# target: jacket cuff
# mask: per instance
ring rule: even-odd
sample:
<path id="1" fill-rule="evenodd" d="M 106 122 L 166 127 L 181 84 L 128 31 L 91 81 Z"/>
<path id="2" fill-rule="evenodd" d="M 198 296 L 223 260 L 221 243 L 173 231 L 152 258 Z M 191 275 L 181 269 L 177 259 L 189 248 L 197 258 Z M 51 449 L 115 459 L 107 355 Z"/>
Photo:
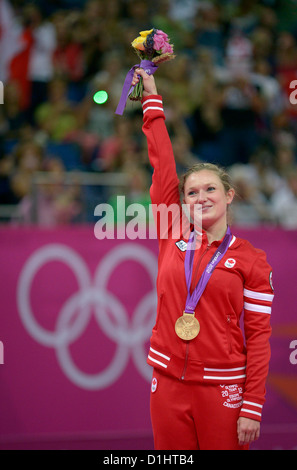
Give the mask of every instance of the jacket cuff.
<path id="1" fill-rule="evenodd" d="M 243 403 L 240 412 L 239 417 L 244 417 L 255 420 L 260 422 L 262 417 L 263 402 L 262 404 L 254 400 L 243 399 Z"/>
<path id="2" fill-rule="evenodd" d="M 157 114 L 164 113 L 163 103 L 162 98 L 160 95 L 149 95 L 141 100 L 143 111 L 144 116 L 147 111 L 157 112 Z"/>

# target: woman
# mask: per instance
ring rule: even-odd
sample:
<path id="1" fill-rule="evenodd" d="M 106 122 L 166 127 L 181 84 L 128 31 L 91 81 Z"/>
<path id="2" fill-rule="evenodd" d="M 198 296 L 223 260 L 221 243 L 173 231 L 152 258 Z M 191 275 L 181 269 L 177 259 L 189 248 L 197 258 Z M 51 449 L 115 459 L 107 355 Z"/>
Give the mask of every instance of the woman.
<path id="1" fill-rule="evenodd" d="M 227 209 L 235 195 L 227 174 L 216 165 L 198 164 L 188 171 L 179 182 L 176 172 L 174 158 L 170 141 L 166 128 L 161 95 L 157 94 L 154 78 L 141 69 L 136 69 L 131 85 L 135 85 L 142 75 L 144 87 L 143 100 L 144 121 L 143 130 L 147 138 L 149 157 L 154 170 L 150 193 L 153 207 L 180 205 L 180 193 L 193 219 L 198 205 L 202 214 L 202 233 L 199 247 L 196 243 L 198 227 L 194 227 L 189 236 L 182 233 L 177 241 L 173 236 L 174 220 L 166 236 L 162 236 L 160 220 L 155 216 L 159 241 L 158 277 L 157 283 L 158 303 L 157 319 L 152 334 L 148 362 L 154 369 L 151 390 L 151 416 L 156 449 L 247 449 L 250 443 L 259 437 L 262 409 L 265 399 L 265 384 L 270 356 L 269 338 L 271 332 L 270 317 L 273 294 L 271 271 L 264 252 L 255 248 L 247 241 L 233 236 L 227 223 Z M 244 315 L 245 342 L 239 323 L 242 311 Z"/>

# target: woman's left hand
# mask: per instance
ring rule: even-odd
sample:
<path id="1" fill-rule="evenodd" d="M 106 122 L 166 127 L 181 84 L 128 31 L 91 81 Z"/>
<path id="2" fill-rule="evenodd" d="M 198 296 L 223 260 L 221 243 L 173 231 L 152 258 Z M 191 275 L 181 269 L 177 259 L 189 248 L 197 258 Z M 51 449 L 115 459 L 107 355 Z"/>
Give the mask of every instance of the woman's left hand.
<path id="1" fill-rule="evenodd" d="M 243 417 L 240 417 L 237 422 L 237 430 L 239 445 L 246 445 L 258 439 L 260 435 L 260 422 L 259 422 L 255 420 Z"/>

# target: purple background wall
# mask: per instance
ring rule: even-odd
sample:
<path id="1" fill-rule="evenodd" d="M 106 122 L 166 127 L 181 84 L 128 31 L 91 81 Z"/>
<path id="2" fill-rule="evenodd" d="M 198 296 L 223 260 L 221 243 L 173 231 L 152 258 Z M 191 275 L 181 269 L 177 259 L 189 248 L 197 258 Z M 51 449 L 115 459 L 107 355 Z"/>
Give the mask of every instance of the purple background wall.
<path id="1" fill-rule="evenodd" d="M 157 240 L 97 240 L 91 227 L 78 227 L 53 230 L 0 228 L 0 250 L 1 262 L 0 281 L 2 296 L 0 319 L 0 338 L 4 351 L 4 364 L 0 364 L 0 449 L 153 449 L 149 410 L 149 400 L 151 371 L 145 361 L 155 313 L 155 283 L 157 263 Z M 271 340 L 272 356 L 260 439 L 253 445 L 252 449 L 297 449 L 297 367 L 292 360 L 290 345 L 297 337 L 297 312 L 295 298 L 297 267 L 297 232 L 274 229 L 246 230 L 233 228 L 233 234 L 248 239 L 256 246 L 265 250 L 274 271 L 273 280 L 276 295 L 273 307 L 272 319 L 273 332 Z"/>

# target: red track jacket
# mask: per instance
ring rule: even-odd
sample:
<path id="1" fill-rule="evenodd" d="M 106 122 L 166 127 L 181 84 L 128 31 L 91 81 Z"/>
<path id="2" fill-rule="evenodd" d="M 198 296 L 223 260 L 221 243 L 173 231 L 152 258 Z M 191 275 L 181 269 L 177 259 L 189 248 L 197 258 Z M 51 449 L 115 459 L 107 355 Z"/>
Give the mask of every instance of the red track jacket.
<path id="1" fill-rule="evenodd" d="M 240 415 L 260 421 L 265 397 L 265 386 L 270 356 L 269 338 L 271 333 L 270 318 L 273 293 L 271 278 L 271 268 L 267 262 L 265 252 L 255 248 L 247 241 L 234 236 L 226 253 L 215 269 L 195 310 L 195 315 L 201 326 L 200 334 L 191 341 L 183 341 L 175 334 L 175 321 L 183 314 L 187 293 L 184 266 L 187 238 L 172 236 L 170 226 L 167 237 L 161 237 L 159 219 L 156 221 L 159 243 L 158 274 L 157 283 L 158 305 L 156 323 L 153 329 L 148 358 L 148 364 L 171 376 L 181 380 L 217 385 L 243 383 L 245 389 Z M 180 198 L 174 157 L 171 144 L 165 124 L 165 118 L 161 96 L 152 95 L 142 100 L 144 115 L 143 131 L 147 137 L 149 158 L 154 171 L 150 193 L 153 205 L 162 205 L 180 204 Z M 201 247 L 195 251 L 193 270 L 192 287 L 196 285 L 201 275 L 220 243 L 216 241 L 209 245 L 206 234 L 203 234 Z M 243 312 L 244 336 L 240 325 L 240 319 Z"/>

